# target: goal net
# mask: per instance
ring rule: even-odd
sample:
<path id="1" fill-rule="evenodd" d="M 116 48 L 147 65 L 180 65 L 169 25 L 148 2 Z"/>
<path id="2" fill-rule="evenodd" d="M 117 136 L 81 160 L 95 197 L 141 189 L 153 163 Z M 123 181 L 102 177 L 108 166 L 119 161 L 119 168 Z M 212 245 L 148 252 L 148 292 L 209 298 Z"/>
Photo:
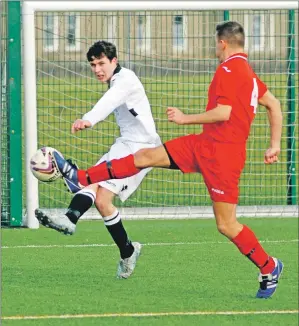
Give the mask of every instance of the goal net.
<path id="1" fill-rule="evenodd" d="M 292 129 L 288 124 L 287 114 L 293 114 L 298 120 L 298 112 L 291 113 L 289 101 L 294 101 L 298 111 L 298 102 L 290 96 L 290 87 L 298 87 L 298 75 L 296 71 L 295 84 L 288 84 L 290 71 L 290 60 L 298 61 L 298 43 L 294 43 L 295 58 L 290 58 L 288 34 L 290 26 L 288 10 L 232 10 L 228 12 L 222 10 L 188 11 L 75 11 L 39 11 L 35 13 L 36 92 L 37 102 L 37 147 L 50 146 L 60 151 L 66 158 L 70 158 L 82 168 L 86 168 L 96 163 L 101 156 L 108 151 L 119 133 L 113 114 L 93 128 L 73 135 L 70 131 L 73 121 L 89 111 L 107 89 L 107 85 L 100 84 L 92 74 L 85 55 L 89 47 L 96 41 L 101 39 L 113 42 L 117 47 L 120 66 L 132 69 L 142 81 L 149 99 L 158 131 L 163 141 L 188 134 L 201 132 L 202 126 L 179 126 L 168 122 L 165 112 L 168 105 L 183 109 L 187 114 L 204 112 L 207 101 L 208 87 L 217 66 L 214 44 L 215 26 L 226 19 L 236 20 L 244 25 L 246 36 L 246 48 L 250 62 L 257 73 L 281 102 L 285 117 L 284 122 L 280 162 L 267 167 L 263 162 L 263 154 L 269 144 L 270 132 L 265 109 L 259 106 L 247 147 L 247 163 L 241 179 L 239 215 L 288 216 L 294 214 L 294 206 L 288 206 L 292 197 L 290 167 L 298 166 L 298 158 L 290 154 L 290 139 L 298 138 L 298 121 L 294 121 Z M 212 216 L 211 203 L 201 175 L 197 174 L 183 174 L 178 171 L 153 168 L 140 187 L 124 204 L 117 199 L 115 203 L 128 217 L 147 218 L 173 217 L 178 218 Z M 38 204 L 40 208 L 60 212 L 66 209 L 72 197 L 67 191 L 61 180 L 48 184 L 38 183 Z M 87 218 L 101 218 L 94 209 L 85 214 Z M 298 34 L 298 16 L 294 16 L 294 31 Z"/>

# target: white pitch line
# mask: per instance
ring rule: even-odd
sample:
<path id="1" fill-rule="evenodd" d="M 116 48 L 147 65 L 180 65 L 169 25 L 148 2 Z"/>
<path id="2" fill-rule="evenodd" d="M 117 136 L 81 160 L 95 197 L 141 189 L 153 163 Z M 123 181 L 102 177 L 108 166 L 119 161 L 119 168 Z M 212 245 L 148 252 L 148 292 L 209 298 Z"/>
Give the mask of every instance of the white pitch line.
<path id="1" fill-rule="evenodd" d="M 3 316 L 1 320 L 30 320 L 53 319 L 65 319 L 100 318 L 127 317 L 153 317 L 176 316 L 184 316 L 217 315 L 261 315 L 284 314 L 298 314 L 299 310 L 271 310 L 269 311 L 202 311 L 180 312 L 163 312 L 125 313 L 87 314 L 81 314 L 73 315 L 69 314 L 61 315 L 48 315 L 26 316 Z"/>
<path id="2" fill-rule="evenodd" d="M 11 246 L 3 246 L 0 248 L 5 249 L 23 249 L 29 248 L 27 249 L 34 248 L 74 248 L 97 247 L 113 247 L 116 245 L 114 244 L 77 244 L 61 245 L 57 245 L 53 244 L 55 245 L 33 245 Z M 144 243 L 141 245 L 146 246 L 174 246 L 189 245 L 193 245 L 226 244 L 231 244 L 231 242 L 227 241 L 203 241 L 201 242 L 180 242 L 170 243 L 166 242 L 164 243 Z M 262 240 L 259 242 L 263 243 L 267 243 L 278 244 L 288 243 L 299 242 L 299 239 L 291 239 L 289 240 Z"/>

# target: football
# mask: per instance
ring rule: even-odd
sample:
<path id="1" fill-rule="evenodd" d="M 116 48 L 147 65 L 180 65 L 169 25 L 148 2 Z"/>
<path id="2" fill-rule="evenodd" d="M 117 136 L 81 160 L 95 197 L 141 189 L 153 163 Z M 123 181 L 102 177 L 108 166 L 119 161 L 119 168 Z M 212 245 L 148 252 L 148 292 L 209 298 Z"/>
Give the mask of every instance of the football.
<path id="1" fill-rule="evenodd" d="M 58 152 L 57 150 L 51 147 L 43 147 L 37 150 L 37 151 L 32 157 L 30 161 L 30 168 L 34 176 L 39 180 L 43 182 L 51 182 L 55 180 L 60 177 L 61 177 L 61 174 L 57 168 L 56 165 L 53 155 L 53 151 L 57 151 Z"/>

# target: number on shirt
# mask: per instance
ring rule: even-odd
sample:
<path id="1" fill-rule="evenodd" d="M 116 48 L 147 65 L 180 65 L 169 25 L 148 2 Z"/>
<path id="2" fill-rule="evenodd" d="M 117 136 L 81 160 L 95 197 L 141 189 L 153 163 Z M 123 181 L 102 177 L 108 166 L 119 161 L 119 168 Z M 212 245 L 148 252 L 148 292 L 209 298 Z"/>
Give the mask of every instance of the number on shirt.
<path id="1" fill-rule="evenodd" d="M 258 103 L 258 87 L 256 78 L 253 78 L 253 90 L 251 96 L 251 100 L 250 105 L 254 107 L 253 113 L 256 114 Z"/>

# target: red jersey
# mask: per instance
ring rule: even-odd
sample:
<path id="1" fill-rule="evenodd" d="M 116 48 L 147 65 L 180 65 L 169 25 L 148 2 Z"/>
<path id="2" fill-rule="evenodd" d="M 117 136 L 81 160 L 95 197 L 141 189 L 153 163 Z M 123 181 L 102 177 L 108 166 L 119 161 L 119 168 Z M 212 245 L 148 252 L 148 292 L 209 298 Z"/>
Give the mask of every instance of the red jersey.
<path id="1" fill-rule="evenodd" d="M 231 56 L 218 66 L 209 88 L 208 97 L 208 102 L 206 111 L 216 108 L 217 104 L 230 105 L 232 108 L 230 117 L 228 121 L 214 123 L 208 124 L 204 124 L 203 129 L 204 134 L 211 136 L 214 139 L 221 142 L 238 143 L 245 143 L 250 133 L 250 126 L 255 116 L 259 98 L 263 96 L 267 90 L 267 86 L 257 77 L 247 60 L 247 55 L 243 53 L 238 53 Z"/>

